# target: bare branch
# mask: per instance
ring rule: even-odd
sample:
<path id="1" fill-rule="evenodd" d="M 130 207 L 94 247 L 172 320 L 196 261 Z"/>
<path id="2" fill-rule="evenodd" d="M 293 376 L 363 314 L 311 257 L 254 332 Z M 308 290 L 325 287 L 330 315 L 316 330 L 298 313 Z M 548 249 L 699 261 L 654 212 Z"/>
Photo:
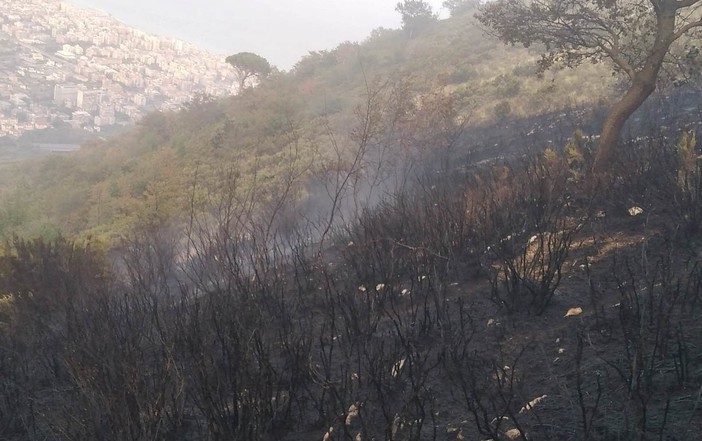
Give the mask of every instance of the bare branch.
<path id="1" fill-rule="evenodd" d="M 680 9 L 688 7 L 696 5 L 694 4 L 699 4 L 702 0 L 678 0 L 674 3 L 676 3 L 676 9 Z"/>
<path id="2" fill-rule="evenodd" d="M 683 35 L 694 28 L 701 27 L 702 27 L 702 19 L 696 21 L 688 23 L 684 25 L 674 33 L 670 41 L 674 41 L 678 39 Z"/>

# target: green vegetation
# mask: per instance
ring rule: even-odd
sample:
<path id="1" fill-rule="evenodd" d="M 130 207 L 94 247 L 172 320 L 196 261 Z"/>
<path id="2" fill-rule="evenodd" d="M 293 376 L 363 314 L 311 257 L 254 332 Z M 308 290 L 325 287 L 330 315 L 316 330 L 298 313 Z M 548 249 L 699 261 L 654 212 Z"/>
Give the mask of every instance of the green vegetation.
<path id="1" fill-rule="evenodd" d="M 260 81 L 270 74 L 271 70 L 271 67 L 268 61 L 264 58 L 256 54 L 248 52 L 241 52 L 227 57 L 226 62 L 232 65 L 232 67 L 236 70 L 239 81 L 239 91 L 243 91 L 248 81 L 252 79 Z"/>
<path id="2" fill-rule="evenodd" d="M 431 6 L 423 0 L 404 0 L 396 4 L 396 11 L 401 14 L 402 22 L 402 28 L 412 36 L 415 36 L 432 23 L 436 21 L 437 17 L 433 12 Z"/>
<path id="3" fill-rule="evenodd" d="M 90 141 L 76 154 L 56 155 L 4 169 L 0 179 L 3 189 L 0 206 L 14 207 L 17 203 L 15 195 L 25 187 L 30 189 L 21 200 L 23 220 L 4 223 L 0 234 L 6 237 L 14 233 L 30 237 L 59 229 L 68 235 L 85 234 L 98 235 L 109 242 L 129 232 L 132 227 L 155 218 L 177 223 L 187 216 L 193 180 L 204 187 L 235 170 L 249 187 L 255 182 L 262 198 L 276 187 L 275 178 L 291 174 L 287 162 L 295 156 L 294 168 L 309 175 L 325 168 L 333 152 L 332 138 L 345 148 L 353 144 L 353 128 L 358 122 L 358 111 L 369 93 L 376 95 L 375 107 L 380 117 L 375 129 L 397 139 L 423 139 L 415 132 L 428 127 L 428 106 L 448 105 L 459 123 L 474 126 L 507 117 L 524 117 L 590 103 L 607 95 L 610 75 L 592 64 L 575 71 L 561 71 L 540 79 L 533 72 L 538 53 L 529 50 L 504 47 L 478 28 L 470 12 L 428 24 L 421 36 L 411 37 L 404 31 L 378 29 L 363 43 L 345 43 L 331 51 L 314 52 L 300 60 L 290 73 L 273 72 L 258 85 L 226 100 L 214 101 L 201 97 L 180 113 L 158 113 L 147 116 L 133 132 L 101 141 Z"/>

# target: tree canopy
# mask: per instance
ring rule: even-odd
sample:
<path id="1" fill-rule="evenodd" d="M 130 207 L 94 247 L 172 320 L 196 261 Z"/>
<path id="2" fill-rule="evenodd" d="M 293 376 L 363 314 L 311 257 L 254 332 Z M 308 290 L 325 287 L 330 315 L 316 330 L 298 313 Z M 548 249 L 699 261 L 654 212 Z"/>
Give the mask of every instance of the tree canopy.
<path id="1" fill-rule="evenodd" d="M 428 3 L 422 0 L 405 0 L 396 4 L 396 11 L 400 13 L 402 18 L 402 27 L 412 35 L 416 34 L 418 32 L 428 24 L 435 21 L 437 17 Z"/>
<path id="2" fill-rule="evenodd" d="M 271 73 L 271 67 L 269 63 L 265 58 L 250 52 L 242 52 L 228 56 L 225 61 L 231 65 L 236 69 L 239 82 L 239 92 L 245 88 L 247 81 L 254 78 L 260 80 L 264 78 Z"/>
<path id="3" fill-rule="evenodd" d="M 610 163 L 624 124 L 635 110 L 640 106 L 655 89 L 660 72 L 674 44 L 685 35 L 699 32 L 702 25 L 702 0 L 497 0 L 483 5 L 477 17 L 485 25 L 491 28 L 498 37 L 508 44 L 520 43 L 527 47 L 536 43 L 543 44 L 546 48 L 539 65 L 543 71 L 556 64 L 574 67 L 586 60 L 594 62 L 609 61 L 615 71 L 623 73 L 628 80 L 629 88 L 621 99 L 612 106 L 602 128 L 594 170 L 604 171 Z"/>
<path id="4" fill-rule="evenodd" d="M 443 8 L 447 9 L 452 17 L 454 16 L 466 13 L 474 10 L 478 8 L 480 4 L 480 0 L 447 0 L 442 3 Z"/>

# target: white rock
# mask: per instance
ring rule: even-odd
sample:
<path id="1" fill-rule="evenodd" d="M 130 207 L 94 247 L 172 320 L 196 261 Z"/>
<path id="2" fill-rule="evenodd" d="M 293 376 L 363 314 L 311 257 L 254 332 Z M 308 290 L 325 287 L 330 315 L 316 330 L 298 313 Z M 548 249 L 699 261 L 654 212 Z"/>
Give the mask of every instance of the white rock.
<path id="1" fill-rule="evenodd" d="M 518 429 L 514 428 L 505 432 L 505 435 L 508 439 L 513 440 L 519 439 L 521 435 L 521 431 Z"/>
<path id="2" fill-rule="evenodd" d="M 564 317 L 578 316 L 578 315 L 582 314 L 583 311 L 581 307 L 576 307 L 574 308 L 570 308 L 567 312 Z"/>
<path id="3" fill-rule="evenodd" d="M 628 208 L 628 212 L 630 216 L 636 216 L 642 214 L 644 211 L 641 207 L 635 206 Z"/>

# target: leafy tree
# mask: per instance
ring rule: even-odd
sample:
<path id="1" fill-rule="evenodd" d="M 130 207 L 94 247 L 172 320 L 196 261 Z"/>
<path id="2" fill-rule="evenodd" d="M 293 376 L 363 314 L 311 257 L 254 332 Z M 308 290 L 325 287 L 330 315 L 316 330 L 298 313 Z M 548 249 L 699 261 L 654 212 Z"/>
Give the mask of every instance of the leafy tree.
<path id="1" fill-rule="evenodd" d="M 269 63 L 265 58 L 250 52 L 241 52 L 227 57 L 225 61 L 231 65 L 236 69 L 239 82 L 239 91 L 244 90 L 247 80 L 254 78 L 260 81 L 271 73 L 272 69 Z"/>
<path id="2" fill-rule="evenodd" d="M 442 3 L 443 8 L 447 9 L 452 17 L 466 13 L 474 10 L 478 8 L 480 4 L 480 0 L 447 0 Z"/>
<path id="3" fill-rule="evenodd" d="M 597 173 L 604 171 L 609 167 L 624 124 L 632 114 L 654 91 L 662 67 L 674 44 L 687 34 L 699 33 L 702 26 L 702 0 L 497 0 L 483 5 L 476 18 L 491 28 L 500 39 L 509 44 L 520 43 L 527 47 L 535 43 L 545 44 L 546 52 L 539 63 L 543 71 L 557 63 L 573 68 L 587 59 L 593 62 L 608 61 L 612 63 L 614 71 L 623 73 L 628 79 L 629 89 L 611 108 L 602 128 L 594 169 Z"/>
<path id="4" fill-rule="evenodd" d="M 402 15 L 402 27 L 412 35 L 419 31 L 432 22 L 436 21 L 436 16 L 428 3 L 422 0 L 405 0 L 396 4 L 396 11 Z"/>

